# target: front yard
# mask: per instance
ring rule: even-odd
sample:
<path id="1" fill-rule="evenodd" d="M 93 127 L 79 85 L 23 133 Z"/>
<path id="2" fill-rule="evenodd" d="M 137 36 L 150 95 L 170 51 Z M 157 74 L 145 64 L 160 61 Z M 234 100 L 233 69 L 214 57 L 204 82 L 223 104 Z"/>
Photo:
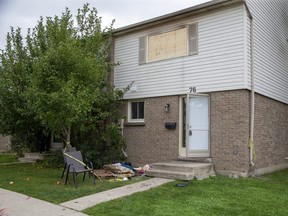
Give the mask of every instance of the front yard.
<path id="1" fill-rule="evenodd" d="M 96 179 L 96 185 L 93 185 L 93 181 L 86 176 L 84 183 L 82 180 L 82 174 L 77 175 L 77 180 L 78 188 L 76 191 L 74 187 L 72 173 L 69 177 L 68 184 L 64 186 L 64 179 L 61 180 L 62 168 L 50 168 L 45 166 L 41 164 L 24 164 L 2 165 L 0 163 L 0 188 L 2 188 L 21 193 L 26 195 L 44 200 L 53 203 L 57 204 L 77 198 L 107 190 L 147 179 L 147 177 L 136 177 L 131 180 L 127 181 L 115 181 L 111 182 L 106 180 L 100 180 Z"/>
<path id="2" fill-rule="evenodd" d="M 84 213 L 91 215 L 123 215 L 127 216 L 132 215 L 160 215 L 169 215 L 173 216 L 182 215 L 259 215 L 288 215 L 288 170 L 284 170 L 276 173 L 264 176 L 260 178 L 245 178 L 233 179 L 219 176 L 200 181 L 194 180 L 188 183 L 174 181 L 148 191 L 139 193 L 95 206 L 84 211 Z M 63 184 L 64 180 L 61 179 L 62 168 L 49 168 L 41 164 L 23 164 L 3 165 L 0 165 L 0 187 L 2 188 L 21 193 L 57 204 L 70 200 L 102 191 L 147 179 L 146 177 L 138 177 L 129 181 L 111 182 L 105 180 L 101 181 L 97 180 L 95 187 L 92 182 L 92 179 L 86 178 L 85 182 L 82 182 L 82 175 L 79 175 L 77 180 L 78 186 L 78 191 L 74 188 L 72 176 L 70 177 L 68 186 Z M 180 182 L 183 187 L 177 187 Z"/>
<path id="3" fill-rule="evenodd" d="M 146 192 L 138 193 L 131 196 L 98 205 L 83 212 L 90 215 L 107 215 L 111 216 L 128 215 L 135 215 L 139 216 L 143 215 L 164 216 L 169 215 L 174 216 L 209 215 L 249 215 L 253 216 L 258 215 L 274 215 L 281 216 L 288 215 L 288 170 L 284 170 L 264 177 L 261 179 L 250 178 L 230 179 L 226 177 L 216 177 L 200 181 L 193 181 L 185 187 L 176 187 L 177 182 L 172 182 L 167 184 L 150 190 Z"/>

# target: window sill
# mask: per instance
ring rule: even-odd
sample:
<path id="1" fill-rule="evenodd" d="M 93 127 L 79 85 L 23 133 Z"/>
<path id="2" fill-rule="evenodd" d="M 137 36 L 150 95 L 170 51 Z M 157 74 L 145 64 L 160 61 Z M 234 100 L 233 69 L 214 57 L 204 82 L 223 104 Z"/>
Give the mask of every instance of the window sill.
<path id="1" fill-rule="evenodd" d="M 145 122 L 128 122 L 123 125 L 125 126 L 145 126 Z"/>

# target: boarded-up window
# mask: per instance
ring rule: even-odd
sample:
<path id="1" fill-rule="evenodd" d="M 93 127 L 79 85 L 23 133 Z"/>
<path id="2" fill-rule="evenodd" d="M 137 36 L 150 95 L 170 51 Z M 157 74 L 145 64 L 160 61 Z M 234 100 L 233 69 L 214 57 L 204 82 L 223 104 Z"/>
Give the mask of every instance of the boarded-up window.
<path id="1" fill-rule="evenodd" d="M 139 38 L 139 64 L 143 64 L 147 62 L 155 61 L 184 56 L 196 54 L 198 53 L 198 27 L 197 23 L 193 23 L 184 27 L 171 31 L 154 35 L 146 36 Z"/>
<path id="2" fill-rule="evenodd" d="M 180 29 L 148 37 L 148 61 L 153 61 L 165 59 L 172 58 L 180 56 L 187 55 L 187 30 L 186 28 L 182 28 Z"/>

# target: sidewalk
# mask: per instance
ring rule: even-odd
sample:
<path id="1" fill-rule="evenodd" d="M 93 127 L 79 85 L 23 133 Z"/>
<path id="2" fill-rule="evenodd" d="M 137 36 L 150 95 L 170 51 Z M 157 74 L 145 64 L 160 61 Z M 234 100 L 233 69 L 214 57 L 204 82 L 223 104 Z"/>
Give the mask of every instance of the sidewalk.
<path id="1" fill-rule="evenodd" d="M 59 204 L 62 206 L 79 211 L 83 211 L 83 210 L 101 203 L 105 202 L 122 197 L 131 195 L 132 194 L 138 192 L 144 191 L 159 186 L 168 182 L 172 181 L 174 180 L 167 179 L 157 178 L 153 178 L 148 180 L 128 185 L 106 191 L 91 195 L 80 198 L 66 202 Z"/>
<path id="2" fill-rule="evenodd" d="M 85 209 L 91 207 L 100 203 L 108 201 L 133 194 L 134 193 L 144 191 L 161 185 L 171 181 L 173 181 L 169 179 L 153 178 L 148 180 L 128 185 L 121 187 L 87 196 L 66 202 L 62 203 L 58 205 L 30 197 L 25 195 L 0 188 L 0 216 L 70 216 L 68 215 L 77 216 L 86 216 L 86 214 L 79 212 Z"/>
<path id="3" fill-rule="evenodd" d="M 68 215 L 77 216 L 86 216 L 86 214 L 57 205 L 44 201 L 37 199 L 18 193 L 0 188 L 0 216 L 70 216 Z"/>

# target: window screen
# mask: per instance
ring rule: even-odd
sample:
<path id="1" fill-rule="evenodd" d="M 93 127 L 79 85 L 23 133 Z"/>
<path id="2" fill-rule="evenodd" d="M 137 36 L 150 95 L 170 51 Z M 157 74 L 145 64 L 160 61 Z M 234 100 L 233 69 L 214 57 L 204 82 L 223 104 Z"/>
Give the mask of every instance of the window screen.
<path id="1" fill-rule="evenodd" d="M 144 102 L 131 102 L 131 119 L 144 119 Z"/>

